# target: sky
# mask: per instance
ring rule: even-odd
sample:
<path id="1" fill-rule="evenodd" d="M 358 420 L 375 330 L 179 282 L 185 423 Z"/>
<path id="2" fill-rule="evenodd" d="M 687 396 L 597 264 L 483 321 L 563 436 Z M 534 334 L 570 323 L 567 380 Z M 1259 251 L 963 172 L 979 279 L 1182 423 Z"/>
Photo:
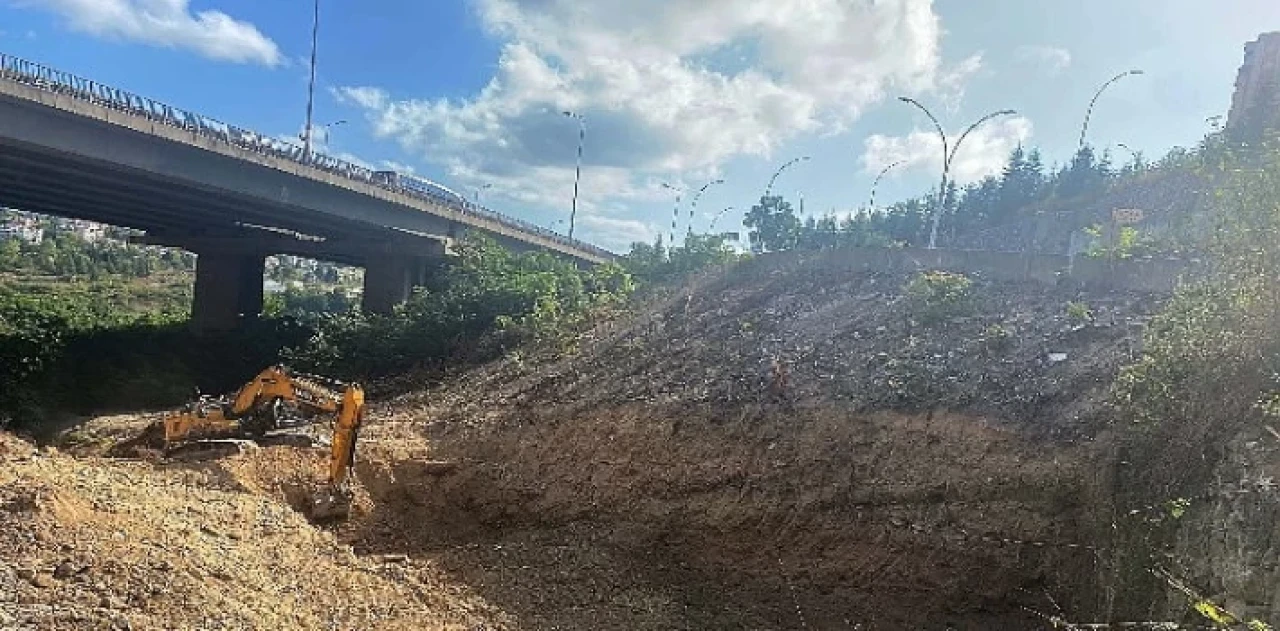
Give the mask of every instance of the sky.
<path id="1" fill-rule="evenodd" d="M 1091 96 L 1110 77 L 1133 68 L 1144 72 L 1115 83 L 1099 100 L 1089 130 L 1090 143 L 1128 157 L 1117 142 L 1154 157 L 1198 141 L 1209 128 L 1207 118 L 1226 114 L 1245 42 L 1280 28 L 1279 0 L 1078 0 L 1054 3 L 1013 0 L 321 0 L 314 127 L 321 150 L 334 156 L 434 179 L 497 210 L 566 233 L 572 205 L 579 127 L 564 111 L 581 114 L 586 130 L 574 236 L 617 251 L 670 233 L 677 189 L 682 189 L 676 240 L 688 230 L 735 230 L 781 164 L 806 156 L 779 176 L 774 190 L 810 215 L 847 212 L 868 205 L 873 182 L 884 167 L 896 163 L 878 185 L 877 206 L 924 194 L 941 178 L 941 144 L 928 117 L 897 98 L 906 95 L 929 107 L 953 138 L 986 113 L 1012 108 L 968 136 L 952 168 L 962 185 L 997 172 L 1015 146 L 1039 147 L 1050 165 L 1070 159 Z M 0 0 L 0 50 L 273 136 L 296 139 L 305 128 L 313 0 Z M 716 180 L 705 192 L 693 210 L 693 192 Z"/>

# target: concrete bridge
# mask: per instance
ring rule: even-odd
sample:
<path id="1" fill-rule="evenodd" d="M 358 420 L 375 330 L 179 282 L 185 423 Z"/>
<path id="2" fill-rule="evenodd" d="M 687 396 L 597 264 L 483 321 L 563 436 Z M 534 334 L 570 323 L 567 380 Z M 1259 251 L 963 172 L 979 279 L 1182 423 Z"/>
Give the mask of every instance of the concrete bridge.
<path id="1" fill-rule="evenodd" d="M 198 254 L 192 325 L 203 330 L 235 327 L 241 318 L 257 316 L 262 306 L 262 274 L 266 255 L 291 254 L 365 267 L 364 308 L 384 313 L 406 298 L 448 251 L 449 242 L 467 232 L 486 234 L 512 250 L 544 249 L 589 265 L 613 260 L 614 254 L 440 192 L 407 186 L 402 178 L 318 154 L 306 155 L 301 147 L 34 63 L 0 54 L 0 205 L 53 215 L 96 221 L 146 231 L 145 243 L 183 248 Z"/>

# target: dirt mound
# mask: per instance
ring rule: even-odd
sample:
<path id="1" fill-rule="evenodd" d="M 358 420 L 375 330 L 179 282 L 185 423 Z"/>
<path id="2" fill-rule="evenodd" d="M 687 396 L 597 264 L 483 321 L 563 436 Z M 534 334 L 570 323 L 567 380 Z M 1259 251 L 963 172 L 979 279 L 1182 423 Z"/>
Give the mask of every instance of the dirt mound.
<path id="1" fill-rule="evenodd" d="M 652 560 L 640 574 L 664 586 L 644 593 L 685 602 L 684 609 L 653 628 L 794 628 L 798 626 L 887 628 L 1029 629 L 1041 622 L 1028 609 L 1090 617 L 1094 613 L 1105 471 L 1097 466 L 1092 440 L 1105 425 L 1104 393 L 1120 366 L 1138 351 L 1142 325 L 1163 296 L 974 279 L 974 309 L 936 324 L 922 325 L 902 291 L 910 276 L 835 272 L 818 257 L 777 263 L 768 257 L 703 279 L 654 302 L 635 317 L 608 323 L 582 336 L 567 356 L 520 354 L 378 407 L 387 421 L 379 431 L 428 437 L 438 457 L 462 463 L 456 476 L 393 486 L 386 497 L 373 488 L 374 508 L 353 541 L 374 548 L 388 531 L 415 553 L 433 554 L 455 526 L 464 516 L 490 535 L 550 528 L 586 530 L 619 556 Z M 553 606 L 492 594 L 518 610 L 607 612 L 567 597 Z M 548 618 L 550 627 L 589 628 L 567 614 Z"/>
<path id="2" fill-rule="evenodd" d="M 420 565 L 412 568 L 356 556 L 331 533 L 317 529 L 280 501 L 242 490 L 242 481 L 205 469 L 144 463 L 76 459 L 57 453 L 41 454 L 2 434 L 4 467 L 0 467 L 0 628 L 91 629 L 95 628 L 272 629 L 367 628 L 406 629 L 473 629 L 482 624 L 502 625 L 501 615 L 436 568 Z M 250 466 L 233 458 L 229 467 Z"/>
<path id="3" fill-rule="evenodd" d="M 607 323 L 580 337 L 569 355 L 525 353 L 452 377 L 442 385 L 370 406 L 356 457 L 358 488 L 351 521 L 319 530 L 295 510 L 326 473 L 324 447 L 274 443 L 217 461 L 178 464 L 100 459 L 110 445 L 136 435 L 149 419 L 118 417 L 89 423 L 65 437 L 70 455 L 44 454 L 0 435 L 0 579 L 0 614 L 0 627 L 266 628 L 705 629 L 711 628 L 1034 629 L 1044 625 L 1029 609 L 1089 618 L 1095 607 L 1104 480 L 1092 442 L 1104 425 L 1100 398 L 1120 365 L 1136 351 L 1141 324 L 1161 297 L 974 280 L 974 309 L 932 325 L 921 324 L 902 293 L 908 276 L 836 273 L 815 260 L 761 258 L 659 297 L 633 317 Z"/>

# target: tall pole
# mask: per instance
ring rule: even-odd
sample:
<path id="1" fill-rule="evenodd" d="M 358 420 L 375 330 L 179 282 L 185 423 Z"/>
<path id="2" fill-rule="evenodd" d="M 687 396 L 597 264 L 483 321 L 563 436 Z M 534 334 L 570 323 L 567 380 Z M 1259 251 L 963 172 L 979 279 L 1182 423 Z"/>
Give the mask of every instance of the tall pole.
<path id="1" fill-rule="evenodd" d="M 913 105 L 925 113 L 928 118 L 933 122 L 943 145 L 943 165 L 941 185 L 931 221 L 930 235 L 928 243 L 928 249 L 935 249 L 939 224 L 947 193 L 951 165 L 953 160 L 964 140 L 975 130 L 993 118 L 1016 114 L 1015 110 L 1000 110 L 987 114 L 971 125 L 964 131 L 956 142 L 954 146 L 950 146 L 945 132 L 938 120 L 926 107 L 914 99 L 905 97 L 898 97 L 900 101 Z"/>
<path id="2" fill-rule="evenodd" d="M 689 213 L 689 219 L 687 229 L 687 234 L 692 235 L 693 233 L 692 229 L 697 205 L 700 198 L 710 186 L 716 185 L 725 183 L 723 179 L 715 179 L 702 186 L 694 196 L 691 203 L 691 207 Z"/>
<path id="3" fill-rule="evenodd" d="M 671 190 L 675 192 L 675 203 L 673 211 L 673 219 L 669 236 L 670 240 L 668 246 L 670 248 L 674 247 L 674 243 L 679 214 L 680 205 L 684 189 L 670 184 L 671 183 L 663 182 L 661 187 Z"/>
<path id="4" fill-rule="evenodd" d="M 901 160 L 890 164 L 881 171 L 874 180 L 871 189 L 869 204 L 869 209 L 874 211 L 876 195 L 880 181 L 893 169 L 901 164 L 902 164 Z"/>
<path id="5" fill-rule="evenodd" d="M 788 168 L 799 162 L 811 160 L 809 156 L 803 156 L 791 160 L 783 164 L 772 176 L 765 190 L 764 196 L 768 198 L 776 181 L 781 174 Z"/>
<path id="6" fill-rule="evenodd" d="M 1095 106 L 1099 98 L 1110 86 L 1124 78 L 1131 76 L 1142 75 L 1145 71 L 1138 69 L 1134 69 L 1119 74 L 1109 80 L 1100 87 L 1095 94 L 1090 102 L 1082 127 L 1079 142 L 1078 150 L 1082 150 L 1086 147 L 1087 134 L 1092 114 Z"/>
<path id="7" fill-rule="evenodd" d="M 318 28 L 320 0 L 314 0 L 313 24 L 310 63 L 310 74 L 304 136 L 304 161 L 311 162 L 312 148 L 314 97 L 316 77 L 318 38 Z"/>
<path id="8" fill-rule="evenodd" d="M 568 117 L 576 119 L 579 125 L 579 133 L 575 173 L 574 187 L 571 214 L 569 224 L 568 238 L 572 241 L 574 232 L 576 220 L 576 214 L 583 154 L 583 150 L 585 142 L 585 121 L 583 115 L 568 111 L 564 111 L 563 114 Z"/>

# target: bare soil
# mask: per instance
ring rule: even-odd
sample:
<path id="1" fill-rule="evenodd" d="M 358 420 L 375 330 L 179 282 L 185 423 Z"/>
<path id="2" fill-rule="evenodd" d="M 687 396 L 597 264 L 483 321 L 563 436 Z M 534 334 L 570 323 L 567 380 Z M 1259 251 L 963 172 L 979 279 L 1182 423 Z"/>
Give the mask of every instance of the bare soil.
<path id="1" fill-rule="evenodd" d="M 0 450 L 0 628 L 114 628 L 769 629 L 1050 629 L 1038 612 L 1084 619 L 1096 608 L 1097 557 L 1107 472 L 1099 456 L 1106 384 L 1134 351 L 1140 324 L 1160 297 L 978 282 L 978 309 L 937 327 L 916 323 L 901 300 L 902 277 L 834 277 L 811 265 L 778 269 L 758 264 L 707 277 L 653 301 L 636 316 L 604 323 L 555 353 L 525 352 L 373 405 L 359 445 L 357 510 L 345 524 L 324 528 L 306 522 L 295 509 L 323 475 L 324 448 L 280 443 L 206 463 L 161 463 L 103 458 L 110 446 L 137 433 L 149 416 L 97 418 L 65 436 L 61 452 L 46 453 L 6 437 Z M 1066 301 L 1086 302 L 1094 316 L 1086 322 L 1066 315 Z M 785 365 L 785 386 L 777 387 L 777 365 Z"/>

